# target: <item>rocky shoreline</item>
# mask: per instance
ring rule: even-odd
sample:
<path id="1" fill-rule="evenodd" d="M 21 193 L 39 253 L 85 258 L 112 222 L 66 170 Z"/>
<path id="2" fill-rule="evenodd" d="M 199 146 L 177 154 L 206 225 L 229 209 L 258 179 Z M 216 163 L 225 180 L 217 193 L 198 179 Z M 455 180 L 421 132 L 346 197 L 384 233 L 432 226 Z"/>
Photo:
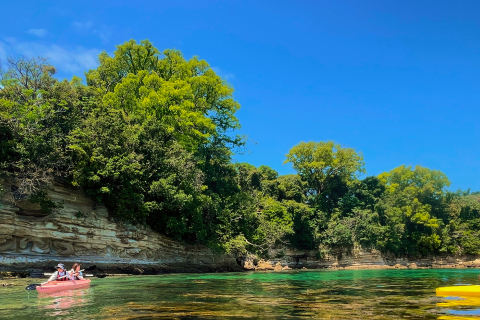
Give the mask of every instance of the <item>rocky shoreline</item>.
<path id="1" fill-rule="evenodd" d="M 150 266 L 133 265 L 120 267 L 117 265 L 111 267 L 99 265 L 93 272 L 92 276 L 96 276 L 99 274 L 105 276 L 118 276 L 123 275 L 127 276 L 136 275 L 155 275 L 175 273 L 203 273 L 226 272 L 274 272 L 316 270 L 370 270 L 375 269 L 379 270 L 392 269 L 392 270 L 405 269 L 415 270 L 418 269 L 457 269 L 480 268 L 480 263 L 473 261 L 464 263 L 460 262 L 457 264 L 447 264 L 427 266 L 419 266 L 415 263 L 411 263 L 407 265 L 397 264 L 393 266 L 387 265 L 365 265 L 343 266 L 333 266 L 322 268 L 309 269 L 305 267 L 289 267 L 288 264 L 283 264 L 277 261 L 276 263 L 269 260 L 260 260 L 256 265 L 252 263 L 248 263 L 242 268 L 235 268 L 231 269 L 225 268 L 200 268 L 196 267 L 174 268 L 170 268 L 163 266 L 154 267 Z M 29 277 L 41 277 L 40 274 L 53 272 L 53 269 L 48 267 L 44 268 L 27 268 L 16 266 L 9 268 L 4 266 L 0 274 L 0 279 L 26 278 Z M 85 265 L 90 265 L 86 262 Z"/>
<path id="2" fill-rule="evenodd" d="M 352 270 L 356 269 L 360 270 L 367 269 L 438 269 L 449 268 L 453 269 L 470 268 L 480 268 L 480 257 L 476 256 L 437 256 L 413 257 L 396 257 L 392 255 L 383 253 L 374 249 L 357 248 L 351 252 L 343 251 L 332 252 L 320 258 L 319 258 L 316 251 L 302 251 L 285 246 L 281 246 L 271 250 L 268 256 L 277 258 L 273 258 L 266 261 L 254 256 L 243 257 L 240 264 L 245 270 L 280 270 L 280 268 L 297 269 L 333 269 L 337 270 L 348 269 Z"/>
<path id="3" fill-rule="evenodd" d="M 289 264 L 283 264 L 280 262 L 276 262 L 261 260 L 255 265 L 252 261 L 247 261 L 244 265 L 244 270 L 255 271 L 269 271 L 300 270 L 358 270 L 381 269 L 447 269 L 480 268 L 480 260 L 470 261 L 465 262 L 461 261 L 457 263 L 433 264 L 428 266 L 422 265 L 418 265 L 414 262 L 406 264 L 384 265 L 373 265 L 369 264 L 361 265 L 338 266 L 334 265 L 326 267 L 309 269 L 305 267 L 299 266 L 289 267 Z"/>

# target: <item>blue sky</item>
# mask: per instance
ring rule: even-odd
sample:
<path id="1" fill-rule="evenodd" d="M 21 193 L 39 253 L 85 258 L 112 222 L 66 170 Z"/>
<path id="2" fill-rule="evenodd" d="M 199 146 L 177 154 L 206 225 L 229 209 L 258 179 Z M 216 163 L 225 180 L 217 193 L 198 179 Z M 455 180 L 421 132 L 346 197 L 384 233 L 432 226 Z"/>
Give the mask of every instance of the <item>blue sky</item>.
<path id="1" fill-rule="evenodd" d="M 241 133 L 249 137 L 249 153 L 235 158 L 257 165 L 269 165 L 282 174 L 293 172 L 290 166 L 282 164 L 289 149 L 300 141 L 316 141 L 333 140 L 362 152 L 365 158 L 367 173 L 373 176 L 403 164 L 424 166 L 445 172 L 452 182 L 451 188 L 480 190 L 480 148 L 478 119 L 480 96 L 480 25 L 478 1 L 278 1 L 206 1 L 199 1 L 15 1 L 3 2 L 0 23 L 0 59 L 17 54 L 47 56 L 59 70 L 60 77 L 82 76 L 84 71 L 96 67 L 96 56 L 103 50 L 112 53 L 116 45 L 133 38 L 139 40 L 149 38 L 159 49 L 174 48 L 181 50 L 188 59 L 195 55 L 208 61 L 214 69 L 234 86 L 236 99 L 243 105 L 238 115 L 242 125 Z"/>

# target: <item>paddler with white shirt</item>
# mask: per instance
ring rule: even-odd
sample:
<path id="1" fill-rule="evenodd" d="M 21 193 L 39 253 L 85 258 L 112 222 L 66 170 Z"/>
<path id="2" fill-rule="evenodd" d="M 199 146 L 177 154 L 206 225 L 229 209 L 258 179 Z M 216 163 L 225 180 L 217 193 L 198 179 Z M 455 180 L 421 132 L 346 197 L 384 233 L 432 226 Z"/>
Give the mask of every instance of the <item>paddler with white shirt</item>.
<path id="1" fill-rule="evenodd" d="M 71 275 L 65 270 L 65 268 L 64 264 L 59 263 L 55 268 L 57 269 L 50 277 L 47 282 L 56 281 L 64 281 L 73 280 Z"/>

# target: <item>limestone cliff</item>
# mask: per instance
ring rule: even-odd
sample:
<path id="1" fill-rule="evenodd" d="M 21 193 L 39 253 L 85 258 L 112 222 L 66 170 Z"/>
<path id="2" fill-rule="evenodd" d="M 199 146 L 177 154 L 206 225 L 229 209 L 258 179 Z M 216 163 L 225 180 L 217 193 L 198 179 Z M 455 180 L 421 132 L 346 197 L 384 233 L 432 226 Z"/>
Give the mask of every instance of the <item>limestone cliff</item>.
<path id="1" fill-rule="evenodd" d="M 48 270 L 58 262 L 71 263 L 79 261 L 85 264 L 95 264 L 106 271 L 143 272 L 157 273 L 162 272 L 190 272 L 240 270 L 235 258 L 224 255 L 213 254 L 208 248 L 198 245 L 188 245 L 172 240 L 145 227 L 138 227 L 114 222 L 109 216 L 105 207 L 97 205 L 78 190 L 56 183 L 47 191 L 51 199 L 63 202 L 63 207 L 50 214 L 41 213 L 39 206 L 26 201 L 13 202 L 10 192 L 4 193 L 0 199 L 0 270 L 25 270 L 37 268 Z M 11 186 L 5 186 L 8 191 Z"/>

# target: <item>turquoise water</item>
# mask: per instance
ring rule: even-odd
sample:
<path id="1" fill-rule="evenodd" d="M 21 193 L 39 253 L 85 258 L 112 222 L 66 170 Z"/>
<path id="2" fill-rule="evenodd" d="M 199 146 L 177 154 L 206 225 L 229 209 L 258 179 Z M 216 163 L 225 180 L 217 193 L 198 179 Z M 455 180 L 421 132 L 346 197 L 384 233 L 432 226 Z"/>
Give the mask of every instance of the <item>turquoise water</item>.
<path id="1" fill-rule="evenodd" d="M 69 291 L 43 296 L 34 291 L 26 291 L 23 286 L 0 288 L 0 319 L 48 319 L 52 317 L 63 319 L 252 319 L 473 319 L 480 316 L 480 299 L 440 298 L 435 295 L 435 287 L 459 284 L 480 284 L 479 276 L 480 270 L 341 270 L 335 271 L 254 272 L 205 274 L 174 274 L 170 275 L 93 278 L 90 289 Z"/>

